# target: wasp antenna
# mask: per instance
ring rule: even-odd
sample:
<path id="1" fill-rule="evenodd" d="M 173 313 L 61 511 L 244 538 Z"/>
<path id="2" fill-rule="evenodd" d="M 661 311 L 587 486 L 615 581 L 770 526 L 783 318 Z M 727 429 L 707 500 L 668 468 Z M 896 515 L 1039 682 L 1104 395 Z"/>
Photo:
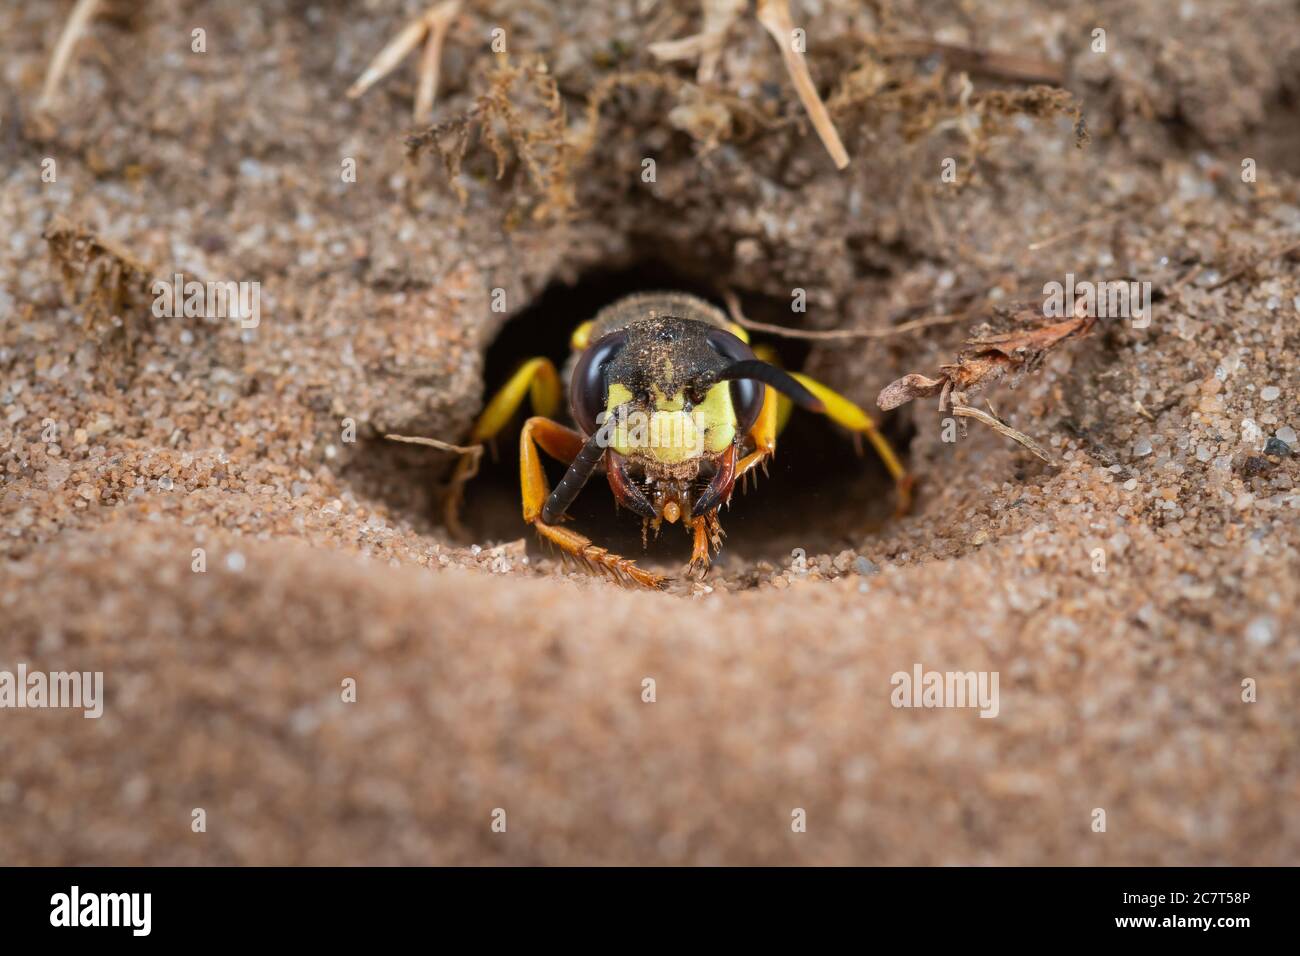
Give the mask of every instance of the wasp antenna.
<path id="1" fill-rule="evenodd" d="M 757 359 L 748 359 L 735 362 L 726 368 L 718 377 L 718 381 L 726 381 L 742 379 L 757 381 L 769 386 L 784 394 L 797 404 L 810 411 L 821 413 L 826 411 L 824 403 L 819 399 L 806 387 L 786 371 L 776 366 Z"/>
<path id="2" fill-rule="evenodd" d="M 542 520 L 548 524 L 556 524 L 567 510 L 590 477 L 604 453 L 603 433 L 599 430 L 588 438 L 564 476 L 547 499 L 543 508 Z"/>

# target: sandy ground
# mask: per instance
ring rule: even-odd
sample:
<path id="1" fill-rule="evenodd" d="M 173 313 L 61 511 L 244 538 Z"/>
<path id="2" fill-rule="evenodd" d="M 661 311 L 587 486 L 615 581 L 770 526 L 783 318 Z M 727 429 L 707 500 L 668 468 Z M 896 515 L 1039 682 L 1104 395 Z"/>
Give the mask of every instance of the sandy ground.
<path id="1" fill-rule="evenodd" d="M 33 109 L 69 3 L 8 5 L 0 13 L 0 669 L 103 671 L 106 701 L 98 721 L 69 710 L 0 710 L 0 864 L 450 863 L 1292 864 L 1300 860 L 1300 372 L 1299 10 L 1286 2 L 1154 3 L 807 5 L 810 66 L 855 161 L 838 174 L 805 123 L 770 38 L 744 17 L 731 28 L 714 86 L 696 86 L 695 63 L 658 64 L 645 47 L 699 29 L 696 4 L 469 3 L 449 36 L 436 119 L 467 135 L 448 170 L 426 145 L 409 157 L 411 63 L 354 103 L 341 94 L 419 3 L 202 3 L 109 9 L 80 44 L 49 116 Z M 386 431 L 461 440 L 502 364 L 539 350 L 562 354 L 565 330 L 610 298 L 650 282 L 739 295 L 752 318 L 813 330 L 871 328 L 879 337 L 782 345 L 786 355 L 869 407 L 886 382 L 950 362 L 972 327 L 1066 275 L 1151 281 L 1156 299 L 1149 327 L 1110 321 L 983 400 L 1052 453 L 1053 466 L 975 423 L 954 442 L 934 399 L 906 405 L 888 423 L 922 481 L 915 513 L 893 521 L 879 468 L 836 432 L 796 419 L 770 480 L 738 501 L 725 520 L 732 539 L 712 579 L 659 594 L 629 592 L 562 567 L 512 517 L 510 438 L 465 507 L 472 545 L 441 528 L 438 504 L 448 456 L 384 442 Z M 262 283 L 261 321 L 154 316 L 149 283 L 174 275 Z M 922 668 L 999 674 L 999 713 L 891 706 L 891 675 Z M 1051 65 L 1072 100 L 1033 94 L 1005 68 L 956 61 L 958 46 Z M 637 540 L 593 484 L 578 523 L 622 548 Z M 648 561 L 671 571 L 689 554 L 685 538 L 660 544 Z M 971 309 L 960 321 L 892 334 L 899 321 Z M 488 47 L 495 25 L 507 29 L 507 56 Z M 790 313 L 793 288 L 808 292 L 809 312 Z M 1097 23 L 1107 28 L 1107 53 L 1089 49 Z"/>

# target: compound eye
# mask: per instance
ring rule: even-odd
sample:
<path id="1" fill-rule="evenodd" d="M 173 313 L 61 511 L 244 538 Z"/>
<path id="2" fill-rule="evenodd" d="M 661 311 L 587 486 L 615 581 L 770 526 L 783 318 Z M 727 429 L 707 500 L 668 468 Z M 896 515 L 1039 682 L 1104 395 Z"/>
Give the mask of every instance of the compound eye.
<path id="1" fill-rule="evenodd" d="M 737 427 L 742 436 L 752 428 L 760 413 L 765 395 L 765 387 L 762 383 L 747 379 L 730 381 L 731 395 L 737 418 Z M 733 334 L 722 329 L 711 329 L 708 333 L 708 344 L 718 353 L 732 362 L 751 360 L 757 358 L 750 346 Z"/>
<path id="2" fill-rule="evenodd" d="M 608 383 L 606 373 L 608 364 L 626 344 L 626 332 L 616 331 L 605 336 L 590 345 L 580 357 L 574 369 L 570 387 L 571 405 L 575 420 L 587 435 L 591 435 L 597 432 L 597 416 L 606 409 L 608 397 Z"/>

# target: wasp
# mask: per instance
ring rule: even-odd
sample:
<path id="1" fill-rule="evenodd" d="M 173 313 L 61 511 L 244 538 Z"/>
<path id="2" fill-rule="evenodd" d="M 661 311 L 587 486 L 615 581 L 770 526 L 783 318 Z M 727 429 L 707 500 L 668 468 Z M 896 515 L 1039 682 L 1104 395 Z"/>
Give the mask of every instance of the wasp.
<path id="1" fill-rule="evenodd" d="M 868 414 L 854 403 L 806 375 L 781 369 L 771 349 L 751 347 L 746 330 L 707 301 L 678 291 L 633 294 L 609 306 L 573 330 L 565 373 L 571 425 L 555 420 L 564 399 L 561 377 L 552 361 L 539 357 L 525 362 L 488 403 L 473 426 L 469 440 L 478 446 L 504 431 L 526 400 L 533 408 L 520 433 L 520 472 L 523 519 L 545 540 L 593 572 L 604 573 L 625 584 L 662 589 L 667 579 L 599 546 L 564 523 L 569 507 L 592 476 L 603 471 L 617 503 L 643 519 L 643 538 L 667 524 L 681 523 L 694 540 L 687 574 L 702 577 L 724 537 L 717 511 L 729 502 L 737 482 L 774 456 L 779 436 L 795 406 L 827 416 L 849 430 L 866 436 L 894 479 L 900 512 L 908 509 L 912 480 Z M 452 481 L 449 514 L 454 517 L 463 483 L 473 473 L 464 458 Z M 551 490 L 543 467 L 543 453 L 569 466 L 562 480 Z"/>

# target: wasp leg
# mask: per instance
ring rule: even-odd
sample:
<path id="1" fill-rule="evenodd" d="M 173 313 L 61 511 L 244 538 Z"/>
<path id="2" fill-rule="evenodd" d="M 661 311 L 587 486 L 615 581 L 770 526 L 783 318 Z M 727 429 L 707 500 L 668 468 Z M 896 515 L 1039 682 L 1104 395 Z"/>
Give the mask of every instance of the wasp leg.
<path id="1" fill-rule="evenodd" d="M 792 401 L 787 397 L 777 392 L 770 390 L 775 400 L 775 430 L 773 434 L 774 438 L 782 433 L 787 425 L 794 407 Z M 762 360 L 778 366 L 782 365 L 775 349 L 768 345 L 760 344 L 753 347 L 756 356 Z"/>
<path id="2" fill-rule="evenodd" d="M 589 571 L 607 574 L 622 584 L 633 583 L 658 590 L 664 583 L 663 576 L 641 569 L 633 561 L 596 546 L 589 539 L 577 532 L 543 520 L 542 515 L 550 490 L 542 465 L 539 448 L 560 461 L 571 462 L 583 448 L 584 438 L 577 432 L 544 417 L 532 417 L 525 422 L 520 439 L 520 465 L 523 517 L 525 522 L 533 525 L 541 537 L 558 547 L 562 553 L 572 556 Z"/>
<path id="3" fill-rule="evenodd" d="M 721 549 L 724 533 L 715 509 L 693 520 L 693 546 L 692 557 L 687 567 L 687 574 L 701 579 L 711 566 L 711 553 Z"/>
<path id="4" fill-rule="evenodd" d="M 535 414 L 547 417 L 553 416 L 559 409 L 562 399 L 562 387 L 554 365 L 547 358 L 534 358 L 524 363 L 487 404 L 472 428 L 468 443 L 475 446 L 493 438 L 507 426 L 527 397 Z M 451 478 L 444 508 L 444 522 L 456 537 L 465 537 L 458 518 L 465 484 L 476 474 L 478 462 L 477 457 L 464 456 L 459 460 Z"/>
<path id="5" fill-rule="evenodd" d="M 748 473 L 775 454 L 777 437 L 784 423 L 780 420 L 780 404 L 783 400 L 788 407 L 790 401 L 782 398 L 771 386 L 765 386 L 764 401 L 757 419 L 748 436 L 748 441 L 755 449 L 743 457 L 736 465 L 735 478 L 738 480 L 742 478 L 748 479 Z"/>
<path id="6" fill-rule="evenodd" d="M 571 349 L 576 352 L 580 352 L 586 349 L 590 343 L 590 338 L 591 332 L 594 322 L 590 320 L 582 323 L 574 329 L 571 335 L 570 344 Z"/>
<path id="7" fill-rule="evenodd" d="M 766 386 L 763 403 L 758 418 L 747 436 L 754 449 L 739 461 L 736 468 L 736 479 L 743 479 L 747 488 L 750 472 L 761 464 L 766 470 L 766 461 L 775 455 L 777 438 L 786 426 L 793 408 L 793 403 L 770 386 Z M 759 345 L 754 347 L 755 354 L 764 361 L 779 365 L 777 353 L 769 346 Z"/>
<path id="8" fill-rule="evenodd" d="M 826 415 L 833 421 L 855 432 L 866 436 L 894 480 L 897 496 L 896 512 L 901 516 L 911 510 L 915 476 L 909 474 L 886 439 L 879 432 L 870 416 L 854 403 L 813 379 L 801 373 L 792 373 L 793 377 L 811 391 L 826 407 Z M 787 423 L 793 407 L 791 401 L 768 386 L 762 411 L 750 432 L 749 439 L 755 450 L 743 458 L 737 467 L 737 478 L 745 476 L 756 466 L 763 463 L 775 453 L 776 439 Z M 765 361 L 776 362 L 776 353 L 769 347 L 759 345 L 754 352 Z"/>
<path id="9" fill-rule="evenodd" d="M 896 513 L 902 515 L 910 512 L 915 476 L 909 474 L 884 436 L 878 431 L 872 418 L 856 404 L 824 385 L 801 373 L 792 373 L 793 377 L 825 404 L 827 418 L 856 433 L 865 435 L 894 480 L 897 498 Z"/>

